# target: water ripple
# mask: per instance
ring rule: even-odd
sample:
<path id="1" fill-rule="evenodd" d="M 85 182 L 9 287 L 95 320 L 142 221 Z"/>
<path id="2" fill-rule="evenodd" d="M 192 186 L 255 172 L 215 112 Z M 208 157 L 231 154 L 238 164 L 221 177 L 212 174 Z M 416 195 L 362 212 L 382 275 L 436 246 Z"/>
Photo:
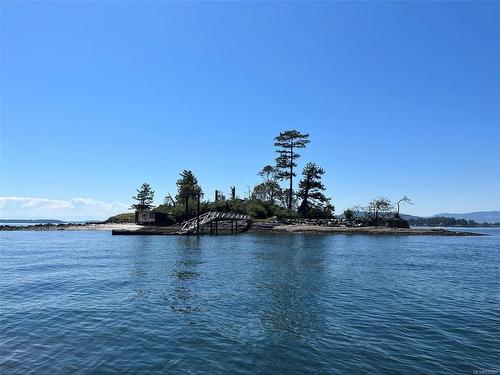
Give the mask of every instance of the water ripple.
<path id="1" fill-rule="evenodd" d="M 104 232 L 2 232 L 1 238 L 0 287 L 0 369 L 3 374 L 102 373 L 281 373 L 285 374 L 328 373 L 472 373 L 474 369 L 500 370 L 500 285 L 498 274 L 500 267 L 500 231 L 489 237 L 463 238 L 366 236 L 256 235 L 209 237 L 114 237 Z"/>

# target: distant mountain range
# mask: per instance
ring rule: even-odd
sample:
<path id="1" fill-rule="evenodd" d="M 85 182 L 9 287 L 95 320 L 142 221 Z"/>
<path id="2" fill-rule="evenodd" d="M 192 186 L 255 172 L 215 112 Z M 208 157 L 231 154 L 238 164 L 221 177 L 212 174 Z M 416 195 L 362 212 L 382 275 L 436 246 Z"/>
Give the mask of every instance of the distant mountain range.
<path id="1" fill-rule="evenodd" d="M 500 222 L 500 211 L 477 211 L 479 212 L 461 213 L 441 213 L 432 216 L 435 217 L 448 217 L 458 219 L 473 220 L 478 223 L 496 223 Z"/>
<path id="2" fill-rule="evenodd" d="M 500 222 L 500 211 L 477 211 L 479 212 L 461 213 L 442 213 L 430 216 L 431 217 L 442 217 L 459 219 L 472 220 L 478 223 L 489 223 L 491 224 Z M 418 219 L 424 217 L 403 214 L 402 216 L 405 220 Z"/>

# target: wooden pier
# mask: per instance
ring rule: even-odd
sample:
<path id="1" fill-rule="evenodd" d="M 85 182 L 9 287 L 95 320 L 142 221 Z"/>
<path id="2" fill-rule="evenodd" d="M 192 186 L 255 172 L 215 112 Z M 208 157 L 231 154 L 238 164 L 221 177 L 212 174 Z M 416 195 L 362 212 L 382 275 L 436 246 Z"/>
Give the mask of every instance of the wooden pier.
<path id="1" fill-rule="evenodd" d="M 207 234 L 218 235 L 219 231 L 219 223 L 222 222 L 230 223 L 230 234 L 237 234 L 240 232 L 246 231 L 250 229 L 252 225 L 252 218 L 248 215 L 233 213 L 211 211 L 186 221 L 181 224 L 181 232 L 187 234 L 205 234 L 205 228 L 209 226 L 210 230 L 207 230 Z M 244 226 L 240 231 L 239 224 L 243 222 L 246 224 Z"/>

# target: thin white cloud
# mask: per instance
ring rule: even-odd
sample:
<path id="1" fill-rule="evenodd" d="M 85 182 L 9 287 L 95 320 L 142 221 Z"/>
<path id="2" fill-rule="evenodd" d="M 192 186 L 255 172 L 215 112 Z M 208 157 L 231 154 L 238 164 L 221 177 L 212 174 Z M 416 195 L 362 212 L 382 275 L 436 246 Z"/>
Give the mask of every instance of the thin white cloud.
<path id="1" fill-rule="evenodd" d="M 95 219 L 99 220 L 104 219 L 119 213 L 127 212 L 129 206 L 118 202 L 107 202 L 96 200 L 89 198 L 75 198 L 68 200 L 58 200 L 42 198 L 24 197 L 0 197 L 0 218 L 7 219 L 38 219 L 42 218 L 49 219 L 74 220 L 91 220 Z"/>

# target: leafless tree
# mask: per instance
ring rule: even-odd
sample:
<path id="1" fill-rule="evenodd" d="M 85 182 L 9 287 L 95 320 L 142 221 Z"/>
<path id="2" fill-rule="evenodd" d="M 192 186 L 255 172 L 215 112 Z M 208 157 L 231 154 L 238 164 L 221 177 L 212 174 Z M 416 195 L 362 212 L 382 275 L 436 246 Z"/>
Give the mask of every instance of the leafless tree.
<path id="1" fill-rule="evenodd" d="M 413 205 L 414 204 L 411 200 L 410 198 L 409 198 L 405 195 L 396 202 L 397 206 L 397 211 L 396 216 L 399 217 L 400 215 L 400 205 L 405 204 Z"/>
<path id="2" fill-rule="evenodd" d="M 391 201 L 386 197 L 378 197 L 370 202 L 366 209 L 370 214 L 372 220 L 377 222 L 381 216 L 386 216 L 393 208 Z"/>

